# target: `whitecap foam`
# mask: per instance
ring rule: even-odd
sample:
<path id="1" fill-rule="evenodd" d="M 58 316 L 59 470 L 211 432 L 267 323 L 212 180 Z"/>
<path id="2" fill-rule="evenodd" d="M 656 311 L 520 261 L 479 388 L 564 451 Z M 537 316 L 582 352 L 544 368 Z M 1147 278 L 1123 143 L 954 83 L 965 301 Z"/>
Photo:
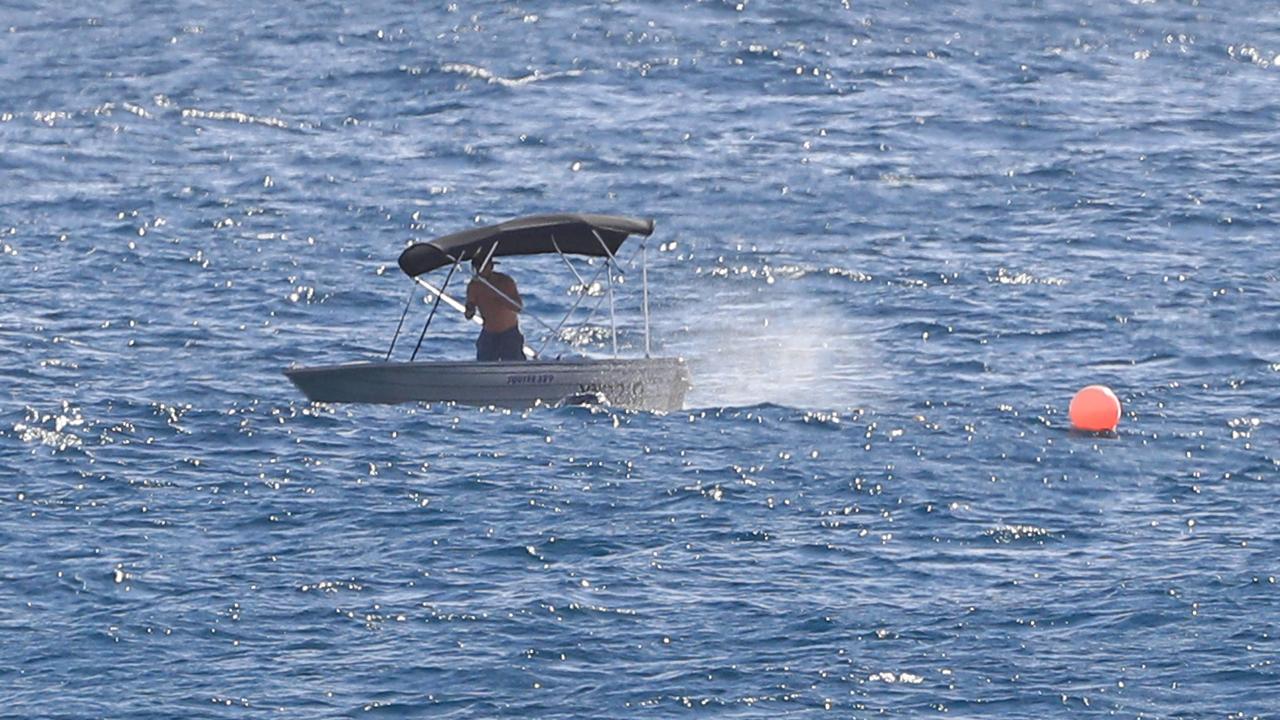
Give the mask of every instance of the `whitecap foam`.
<path id="1" fill-rule="evenodd" d="M 457 74 L 472 78 L 483 80 L 490 84 L 495 84 L 507 87 L 514 87 L 562 77 L 576 77 L 582 74 L 582 70 L 572 70 L 547 73 L 537 70 L 525 76 L 510 78 L 501 76 L 484 67 L 467 63 L 445 63 L 439 68 L 443 72 Z"/>

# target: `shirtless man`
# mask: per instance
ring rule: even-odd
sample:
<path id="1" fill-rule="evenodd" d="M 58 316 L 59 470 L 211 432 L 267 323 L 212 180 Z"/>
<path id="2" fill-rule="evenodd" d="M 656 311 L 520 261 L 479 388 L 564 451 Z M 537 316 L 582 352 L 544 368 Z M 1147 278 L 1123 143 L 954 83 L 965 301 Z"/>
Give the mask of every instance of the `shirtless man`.
<path id="1" fill-rule="evenodd" d="M 480 256 L 472 259 L 472 265 L 477 277 L 473 278 L 467 287 L 465 315 L 470 320 L 479 309 L 484 324 L 476 343 L 478 361 L 486 362 L 501 361 L 524 361 L 524 339 L 519 329 L 518 313 L 522 311 L 523 305 L 514 280 L 508 275 L 494 271 L 492 260 L 487 263 Z M 495 292 L 494 288 L 498 289 L 502 294 Z"/>

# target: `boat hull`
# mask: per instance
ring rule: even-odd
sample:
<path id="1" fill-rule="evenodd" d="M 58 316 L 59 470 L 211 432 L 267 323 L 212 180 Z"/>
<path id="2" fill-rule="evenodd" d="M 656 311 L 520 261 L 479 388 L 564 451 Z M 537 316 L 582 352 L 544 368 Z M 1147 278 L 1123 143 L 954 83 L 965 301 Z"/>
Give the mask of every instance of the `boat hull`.
<path id="1" fill-rule="evenodd" d="M 453 402 L 468 405 L 516 408 L 603 400 L 614 406 L 641 410 L 672 411 L 681 409 L 691 378 L 682 358 L 503 362 L 366 362 L 286 369 L 285 374 L 312 402 L 359 403 Z"/>

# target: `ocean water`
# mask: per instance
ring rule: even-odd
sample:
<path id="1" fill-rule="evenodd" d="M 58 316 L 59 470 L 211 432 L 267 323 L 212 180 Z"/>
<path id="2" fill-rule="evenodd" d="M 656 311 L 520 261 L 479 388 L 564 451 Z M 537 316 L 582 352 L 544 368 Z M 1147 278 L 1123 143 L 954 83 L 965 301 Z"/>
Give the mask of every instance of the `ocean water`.
<path id="1" fill-rule="evenodd" d="M 1226 1 L 827 2 L 303 3 L 6 2 L 0 5 L 0 611 L 0 714 L 18 717 L 1004 717 L 1238 718 L 1280 714 L 1280 328 L 1280 11 L 1274 3 Z M 410 287 L 394 263 L 405 243 L 525 214 L 566 211 L 610 212 L 656 219 L 649 250 L 655 351 L 688 359 L 695 384 L 684 411 L 654 415 L 600 407 L 506 411 L 446 406 L 309 405 L 280 372 L 288 365 L 375 359 L 385 354 Z M 545 258 L 506 262 L 534 313 L 554 320 L 571 302 L 562 266 Z M 1065 410 L 1076 388 L 1107 383 L 1126 408 L 1116 434 L 1073 434 Z M 436 320 L 419 357 L 466 358 L 473 330 L 446 315 Z M 620 291 L 619 344 L 632 353 L 642 344 L 634 262 Z M 587 355 L 610 352 L 609 326 L 600 316 L 568 340 Z M 395 356 L 409 353 L 428 308 L 418 295 Z"/>

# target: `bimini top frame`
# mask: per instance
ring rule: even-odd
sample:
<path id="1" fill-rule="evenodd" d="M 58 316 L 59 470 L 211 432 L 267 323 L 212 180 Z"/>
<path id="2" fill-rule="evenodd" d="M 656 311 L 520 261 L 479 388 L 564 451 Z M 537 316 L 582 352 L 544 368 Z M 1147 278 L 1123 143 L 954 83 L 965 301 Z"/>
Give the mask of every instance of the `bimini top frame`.
<path id="1" fill-rule="evenodd" d="M 522 217 L 496 225 L 468 230 L 409 246 L 400 256 L 399 265 L 406 274 L 427 290 L 435 299 L 411 359 L 415 358 L 436 311 L 442 301 L 461 312 L 465 306 L 445 293 L 453 275 L 463 261 L 481 258 L 554 253 L 560 256 L 579 284 L 579 296 L 565 315 L 554 328 L 536 316 L 530 316 L 549 333 L 536 351 L 527 345 L 524 350 L 527 357 L 538 358 L 552 341 L 564 342 L 559 333 L 586 297 L 602 271 L 607 271 L 613 354 L 618 357 L 613 271 L 624 274 L 616 255 L 622 244 L 632 233 L 641 236 L 642 294 L 646 359 L 651 354 L 647 274 L 647 238 L 654 230 L 654 220 L 594 214 L 558 214 Z M 588 283 L 568 258 L 569 254 L 603 257 L 605 261 Z M 447 265 L 450 271 L 439 288 L 419 276 Z M 415 295 L 412 291 L 385 358 L 389 360 Z M 472 275 L 501 296 L 515 302 L 481 276 Z M 590 323 L 604 298 L 603 294 L 582 324 Z"/>
<path id="2" fill-rule="evenodd" d="M 626 217 L 592 214 L 558 214 L 521 217 L 496 225 L 462 231 L 427 242 L 417 243 L 402 251 L 398 264 L 404 272 L 412 277 L 461 261 L 467 261 L 479 256 L 496 257 L 537 254 L 573 254 L 613 258 L 624 240 L 631 235 L 649 236 L 654 230 L 654 221 Z"/>

